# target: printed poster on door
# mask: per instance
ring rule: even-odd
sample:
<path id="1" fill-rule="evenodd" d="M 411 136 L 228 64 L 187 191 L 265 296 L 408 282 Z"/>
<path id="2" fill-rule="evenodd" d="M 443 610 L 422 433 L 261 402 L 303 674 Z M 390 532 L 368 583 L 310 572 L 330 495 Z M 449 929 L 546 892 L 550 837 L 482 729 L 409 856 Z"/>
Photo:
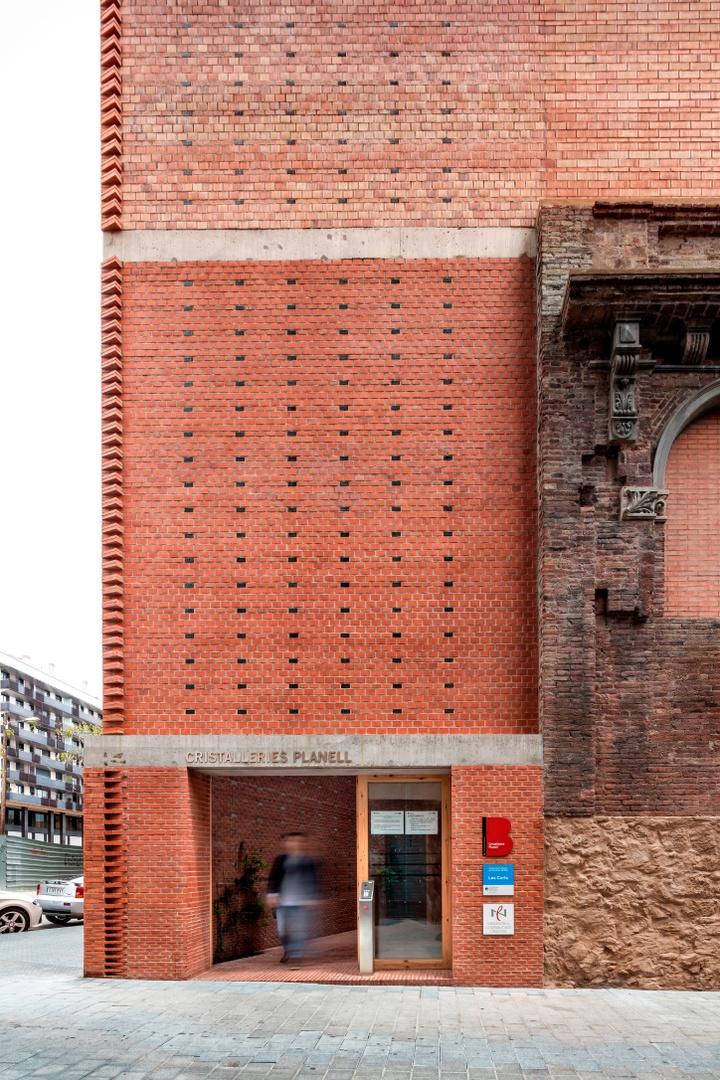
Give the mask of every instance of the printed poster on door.
<path id="1" fill-rule="evenodd" d="M 438 810 L 418 811 L 411 811 L 405 811 L 405 830 L 407 834 L 422 835 L 438 834 Z"/>
<path id="2" fill-rule="evenodd" d="M 402 835 L 405 831 L 405 812 L 401 810 L 397 811 L 393 810 L 372 810 L 370 816 L 370 831 L 372 835 Z"/>

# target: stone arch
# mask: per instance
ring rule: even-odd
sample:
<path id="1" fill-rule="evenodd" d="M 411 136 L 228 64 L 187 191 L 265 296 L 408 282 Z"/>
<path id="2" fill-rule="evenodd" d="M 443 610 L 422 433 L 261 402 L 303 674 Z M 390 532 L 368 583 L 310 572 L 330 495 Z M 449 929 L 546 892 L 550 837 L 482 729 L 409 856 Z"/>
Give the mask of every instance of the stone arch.
<path id="1" fill-rule="evenodd" d="M 696 407 L 690 420 L 683 426 L 670 446 L 663 478 L 670 492 L 664 547 L 664 612 L 667 617 L 720 619 L 720 394 L 713 397 L 696 398 Z"/>
<path id="2" fill-rule="evenodd" d="M 678 436 L 693 422 L 706 413 L 720 406 L 720 379 L 697 391 L 682 403 L 670 419 L 663 431 L 656 450 L 653 467 L 653 485 L 656 490 L 664 490 L 666 468 L 671 449 Z"/>

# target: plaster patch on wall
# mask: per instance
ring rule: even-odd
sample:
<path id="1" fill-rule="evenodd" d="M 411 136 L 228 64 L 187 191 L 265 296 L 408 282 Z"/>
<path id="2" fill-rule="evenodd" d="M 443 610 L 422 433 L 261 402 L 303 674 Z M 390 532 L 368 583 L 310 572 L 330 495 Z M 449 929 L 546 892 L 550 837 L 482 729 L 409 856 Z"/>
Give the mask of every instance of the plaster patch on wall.
<path id="1" fill-rule="evenodd" d="M 720 817 L 632 817 L 578 818 L 554 817 L 546 818 L 545 911 L 545 984 L 549 986 L 623 986 L 647 989 L 715 990 L 720 983 Z"/>

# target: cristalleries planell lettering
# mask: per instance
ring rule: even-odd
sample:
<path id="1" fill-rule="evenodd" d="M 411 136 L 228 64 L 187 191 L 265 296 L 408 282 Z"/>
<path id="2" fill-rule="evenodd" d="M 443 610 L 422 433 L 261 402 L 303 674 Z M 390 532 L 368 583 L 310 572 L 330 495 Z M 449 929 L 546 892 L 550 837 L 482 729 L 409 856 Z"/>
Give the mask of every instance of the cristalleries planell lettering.
<path id="1" fill-rule="evenodd" d="M 196 751 L 187 751 L 185 756 L 187 764 L 248 765 L 281 765 L 290 764 L 296 766 L 319 765 L 348 765 L 353 763 L 348 751 L 286 751 L 282 750 L 270 751 Z"/>

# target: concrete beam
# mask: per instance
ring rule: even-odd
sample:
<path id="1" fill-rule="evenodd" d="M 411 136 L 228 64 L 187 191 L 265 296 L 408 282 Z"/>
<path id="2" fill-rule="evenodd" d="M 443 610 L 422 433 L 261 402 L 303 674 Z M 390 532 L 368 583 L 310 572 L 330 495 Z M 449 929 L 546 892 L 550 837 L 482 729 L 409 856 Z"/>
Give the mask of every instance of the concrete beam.
<path id="1" fill-rule="evenodd" d="M 115 256 L 124 262 L 265 261 L 302 260 L 471 258 L 475 259 L 536 257 L 536 236 L 534 228 L 355 228 L 347 229 L 206 230 L 142 230 L 104 233 L 104 258 Z"/>
<path id="2" fill-rule="evenodd" d="M 454 765 L 542 765 L 542 738 L 534 735 L 479 735 L 367 736 L 356 735 L 260 736 L 232 735 L 166 736 L 157 735 L 139 736 L 104 735 L 85 737 L 85 767 L 108 768 L 181 768 L 218 769 L 225 773 L 269 771 L 276 772 L 318 771 L 327 772 L 385 772 L 397 769 L 448 769 Z"/>

